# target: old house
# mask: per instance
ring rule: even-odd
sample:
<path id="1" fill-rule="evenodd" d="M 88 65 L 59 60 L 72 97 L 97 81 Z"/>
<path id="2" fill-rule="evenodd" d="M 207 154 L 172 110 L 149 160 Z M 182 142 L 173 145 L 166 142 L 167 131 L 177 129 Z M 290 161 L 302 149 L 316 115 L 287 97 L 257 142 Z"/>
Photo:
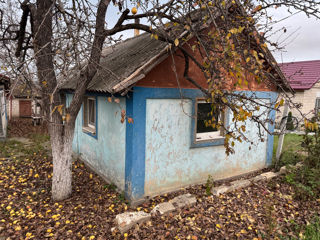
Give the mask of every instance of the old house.
<path id="1" fill-rule="evenodd" d="M 298 118 L 299 120 L 303 118 L 301 113 L 308 118 L 312 118 L 320 112 L 320 60 L 316 60 L 312 61 L 304 61 L 284 63 L 279 65 L 282 71 L 285 75 L 292 89 L 296 91 L 292 102 L 302 105 L 299 111 L 295 108 L 290 109 L 293 116 Z M 276 115 L 278 120 L 282 117 L 281 113 Z"/>
<path id="2" fill-rule="evenodd" d="M 19 83 L 12 86 L 13 88 L 11 92 L 11 94 L 8 105 L 8 114 L 10 119 L 15 118 L 32 118 L 40 116 L 40 96 L 34 88 L 26 84 L 21 84 Z"/>
<path id="3" fill-rule="evenodd" d="M 143 198 L 178 189 L 192 184 L 203 183 L 207 180 L 209 175 L 216 179 L 223 179 L 247 173 L 261 169 L 271 164 L 273 147 L 273 136 L 265 134 L 267 140 L 253 145 L 250 152 L 250 144 L 246 142 L 237 143 L 235 147 L 235 154 L 225 155 L 224 134 L 216 130 L 202 131 L 200 118 L 202 113 L 207 107 L 203 100 L 203 93 L 183 77 L 184 61 L 176 54 L 174 58 L 179 79 L 178 83 L 172 69 L 173 61 L 168 52 L 166 43 L 150 38 L 149 34 L 145 33 L 117 44 L 104 50 L 100 64 L 104 67 L 97 74 L 89 85 L 84 101 L 76 122 L 73 146 L 74 153 L 106 180 L 115 184 L 120 191 L 124 191 L 127 198 L 136 201 Z M 244 95 L 257 97 L 263 102 L 274 104 L 278 96 L 277 89 L 264 86 L 255 86 L 250 90 L 243 90 Z M 70 103 L 75 85 L 71 80 L 64 88 L 66 95 L 66 106 Z M 246 121 L 248 135 L 254 137 L 258 130 L 254 122 Z M 191 64 L 190 71 L 193 77 L 201 79 L 202 73 L 198 72 Z M 225 123 L 229 124 L 232 118 L 232 113 L 228 112 L 224 118 Z M 122 112 L 133 121 L 121 121 Z M 275 111 L 268 111 L 269 118 L 275 119 Z M 271 133 L 274 127 L 271 122 L 266 126 Z M 111 96 L 116 97 L 117 101 L 109 101 Z M 207 82 L 202 80 L 202 85 L 206 86 Z"/>
<path id="4" fill-rule="evenodd" d="M 0 74 L 0 140 L 2 140 L 6 138 L 7 132 L 7 128 L 8 120 L 6 108 L 7 104 L 6 95 L 7 95 L 7 91 L 9 88 L 10 80 L 9 78 L 5 76 Z"/>

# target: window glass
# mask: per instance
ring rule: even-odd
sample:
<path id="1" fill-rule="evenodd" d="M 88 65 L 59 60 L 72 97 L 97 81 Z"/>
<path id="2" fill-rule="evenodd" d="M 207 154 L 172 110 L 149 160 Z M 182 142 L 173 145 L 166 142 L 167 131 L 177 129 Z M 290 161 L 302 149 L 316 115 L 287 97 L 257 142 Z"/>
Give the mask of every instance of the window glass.
<path id="1" fill-rule="evenodd" d="M 83 129 L 85 132 L 89 132 L 93 134 L 97 133 L 96 132 L 96 101 L 94 97 L 86 97 L 84 98 L 83 107 Z"/>
<path id="2" fill-rule="evenodd" d="M 222 130 L 218 130 L 216 126 L 212 126 L 212 125 L 208 124 L 214 120 L 215 123 L 223 121 L 223 117 L 219 111 L 215 111 L 212 109 L 212 105 L 211 103 L 207 103 L 204 101 L 198 101 L 197 104 L 197 111 L 196 132 L 196 141 L 210 140 L 223 137 L 222 132 Z"/>
<path id="3" fill-rule="evenodd" d="M 94 126 L 95 124 L 95 100 L 90 98 L 88 100 L 88 124 Z"/>
<path id="4" fill-rule="evenodd" d="M 211 103 L 199 102 L 198 101 L 197 122 L 197 133 L 210 132 L 217 131 L 219 130 L 215 127 L 214 129 L 212 126 L 206 126 L 206 121 L 207 123 L 210 119 L 212 122 L 212 116 L 210 113 L 212 109 Z M 220 115 L 218 111 L 214 112 L 213 111 L 213 115 L 217 123 L 220 120 L 220 118 L 219 120 Z"/>

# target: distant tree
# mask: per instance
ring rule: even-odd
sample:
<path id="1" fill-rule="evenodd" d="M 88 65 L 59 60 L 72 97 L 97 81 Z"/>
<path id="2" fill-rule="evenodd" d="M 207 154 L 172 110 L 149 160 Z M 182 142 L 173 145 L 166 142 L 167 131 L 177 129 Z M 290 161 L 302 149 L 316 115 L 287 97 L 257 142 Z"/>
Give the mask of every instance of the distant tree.
<path id="1" fill-rule="evenodd" d="M 250 1 L 244 0 L 181 1 L 175 0 L 160 2 L 156 0 L 148 1 L 133 1 L 134 7 L 131 12 L 125 7 L 129 2 L 118 0 L 101 0 L 97 1 L 81 0 L 33 0 L 15 1 L 11 0 L 13 6 L 20 4 L 20 22 L 8 12 L 2 9 L 8 9 L 8 2 L 1 1 L 1 41 L 6 52 L 3 58 L 10 61 L 11 70 L 17 67 L 21 70 L 15 72 L 22 75 L 29 69 L 36 69 L 35 83 L 41 92 L 45 119 L 49 124 L 49 129 L 53 158 L 52 196 L 54 200 L 63 200 L 71 194 L 72 188 L 72 158 L 71 158 L 75 121 L 78 114 L 88 85 L 99 69 L 102 48 L 118 39 L 111 38 L 117 33 L 130 29 L 139 29 L 150 33 L 152 38 L 170 43 L 167 51 L 180 53 L 185 62 L 184 77 L 206 94 L 208 102 L 212 103 L 212 109 L 224 112 L 228 107 L 233 114 L 234 128 L 228 129 L 212 115 L 212 121 L 207 122 L 215 128 L 226 128 L 225 143 L 227 154 L 232 153 L 235 141 L 250 141 L 246 136 L 246 120 L 250 119 L 258 124 L 261 141 L 264 137 L 263 132 L 268 131 L 266 124 L 273 120 L 261 118 L 269 111 L 282 105 L 283 99 L 275 104 L 258 101 L 252 96 L 246 96 L 233 90 L 244 88 L 251 90 L 251 82 L 282 91 L 286 88 L 281 82 L 281 72 L 276 71 L 277 65 L 267 49 L 268 45 L 278 49 L 277 43 L 268 41 L 267 34 L 271 29 L 273 22 L 268 13 L 267 9 L 285 6 L 290 11 L 301 11 L 310 16 L 319 17 L 319 1 L 281 0 L 277 1 L 265 0 Z M 76 87 L 71 103 L 65 110 L 65 117 L 62 113 L 63 104 L 60 97 L 60 89 L 67 80 L 71 70 L 81 72 L 76 80 Z M 116 24 L 111 28 L 106 20 L 107 11 L 111 4 L 118 6 L 120 14 Z M 203 88 L 188 70 L 191 64 L 201 71 L 208 84 L 208 88 Z M 15 45 L 14 57 L 12 46 L 13 41 Z M 291 98 L 286 93 L 283 98 Z M 138 23 L 137 19 L 143 20 Z"/>
<path id="2" fill-rule="evenodd" d="M 286 130 L 290 130 L 290 131 L 294 130 L 294 125 L 293 121 L 292 112 L 289 112 L 288 114 L 286 126 Z"/>

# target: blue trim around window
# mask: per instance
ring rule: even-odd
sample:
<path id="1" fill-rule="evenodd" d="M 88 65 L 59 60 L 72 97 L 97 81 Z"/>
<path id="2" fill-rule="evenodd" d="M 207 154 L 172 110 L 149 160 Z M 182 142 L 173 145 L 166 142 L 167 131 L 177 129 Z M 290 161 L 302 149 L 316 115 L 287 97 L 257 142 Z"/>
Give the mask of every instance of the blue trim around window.
<path id="1" fill-rule="evenodd" d="M 86 92 L 85 97 L 89 96 L 90 97 L 94 97 L 95 99 L 95 109 L 96 107 L 95 115 L 96 113 L 95 120 L 95 132 L 94 134 L 90 132 L 86 131 L 83 129 L 84 125 L 84 107 L 83 102 L 81 107 L 82 113 L 82 132 L 96 139 L 98 139 L 98 95 L 97 95 L 93 93 L 87 93 Z"/>
<path id="2" fill-rule="evenodd" d="M 193 105 L 192 112 L 194 117 L 196 99 L 205 96 L 200 90 L 196 89 L 159 88 L 154 88 L 134 87 L 133 92 L 129 94 L 126 100 L 126 113 L 128 117 L 132 117 L 134 121 L 134 124 L 126 122 L 126 148 L 125 179 L 125 194 L 127 198 L 134 202 L 144 197 L 145 171 L 145 164 L 146 124 L 146 99 L 191 99 Z M 264 92 L 254 91 L 256 92 L 240 91 L 246 94 L 246 96 L 251 96 L 257 98 L 269 99 L 274 106 L 279 93 L 271 92 Z M 268 135 L 267 152 L 267 165 L 270 165 L 272 160 L 273 146 L 273 135 Z M 221 139 L 221 142 L 217 141 L 211 142 L 202 142 L 197 143 L 196 147 L 206 147 L 219 145 L 223 144 L 224 139 Z M 268 118 L 275 119 L 275 110 L 271 110 Z M 270 132 L 273 132 L 275 124 L 269 123 L 268 128 Z M 192 122 L 192 132 L 194 134 L 195 120 L 193 117 Z M 230 119 L 225 119 L 228 124 Z M 194 136 L 192 136 L 192 141 L 193 143 Z M 191 143 L 190 147 L 194 147 Z"/>
<path id="3" fill-rule="evenodd" d="M 109 93 L 99 92 L 86 91 L 85 96 L 95 97 L 96 101 L 96 125 L 95 123 L 96 130 L 95 134 L 85 131 L 82 130 L 82 132 L 96 139 L 98 139 L 98 97 L 115 97 L 113 98 L 124 97 L 117 93 L 113 95 Z M 67 94 L 71 94 L 73 97 L 74 92 L 73 90 L 62 90 L 62 93 Z M 82 113 L 81 119 L 82 117 L 82 125 L 83 127 L 84 123 L 83 115 Z M 79 112 L 81 111 L 83 113 L 83 102 Z M 70 104 L 70 102 L 68 102 L 67 106 L 71 105 Z"/>
<path id="4" fill-rule="evenodd" d="M 225 138 L 223 137 L 215 139 L 199 141 L 196 141 L 196 119 L 197 121 L 196 114 L 197 116 L 196 109 L 197 99 L 192 99 L 192 116 L 193 116 L 191 124 L 191 148 L 198 148 L 214 146 L 224 145 L 224 140 Z M 225 114 L 225 118 L 224 122 L 225 126 L 228 126 L 229 122 L 229 112 L 227 109 L 227 112 Z"/>

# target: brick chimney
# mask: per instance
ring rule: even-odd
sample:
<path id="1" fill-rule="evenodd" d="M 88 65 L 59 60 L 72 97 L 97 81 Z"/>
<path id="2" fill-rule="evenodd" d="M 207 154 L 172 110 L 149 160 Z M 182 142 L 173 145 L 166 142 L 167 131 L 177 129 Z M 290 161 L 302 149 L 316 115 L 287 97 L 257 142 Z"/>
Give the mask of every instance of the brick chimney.
<path id="1" fill-rule="evenodd" d="M 139 29 L 134 29 L 134 36 L 138 36 L 139 34 Z M 135 19 L 135 24 L 139 24 L 140 23 L 139 19 Z"/>

